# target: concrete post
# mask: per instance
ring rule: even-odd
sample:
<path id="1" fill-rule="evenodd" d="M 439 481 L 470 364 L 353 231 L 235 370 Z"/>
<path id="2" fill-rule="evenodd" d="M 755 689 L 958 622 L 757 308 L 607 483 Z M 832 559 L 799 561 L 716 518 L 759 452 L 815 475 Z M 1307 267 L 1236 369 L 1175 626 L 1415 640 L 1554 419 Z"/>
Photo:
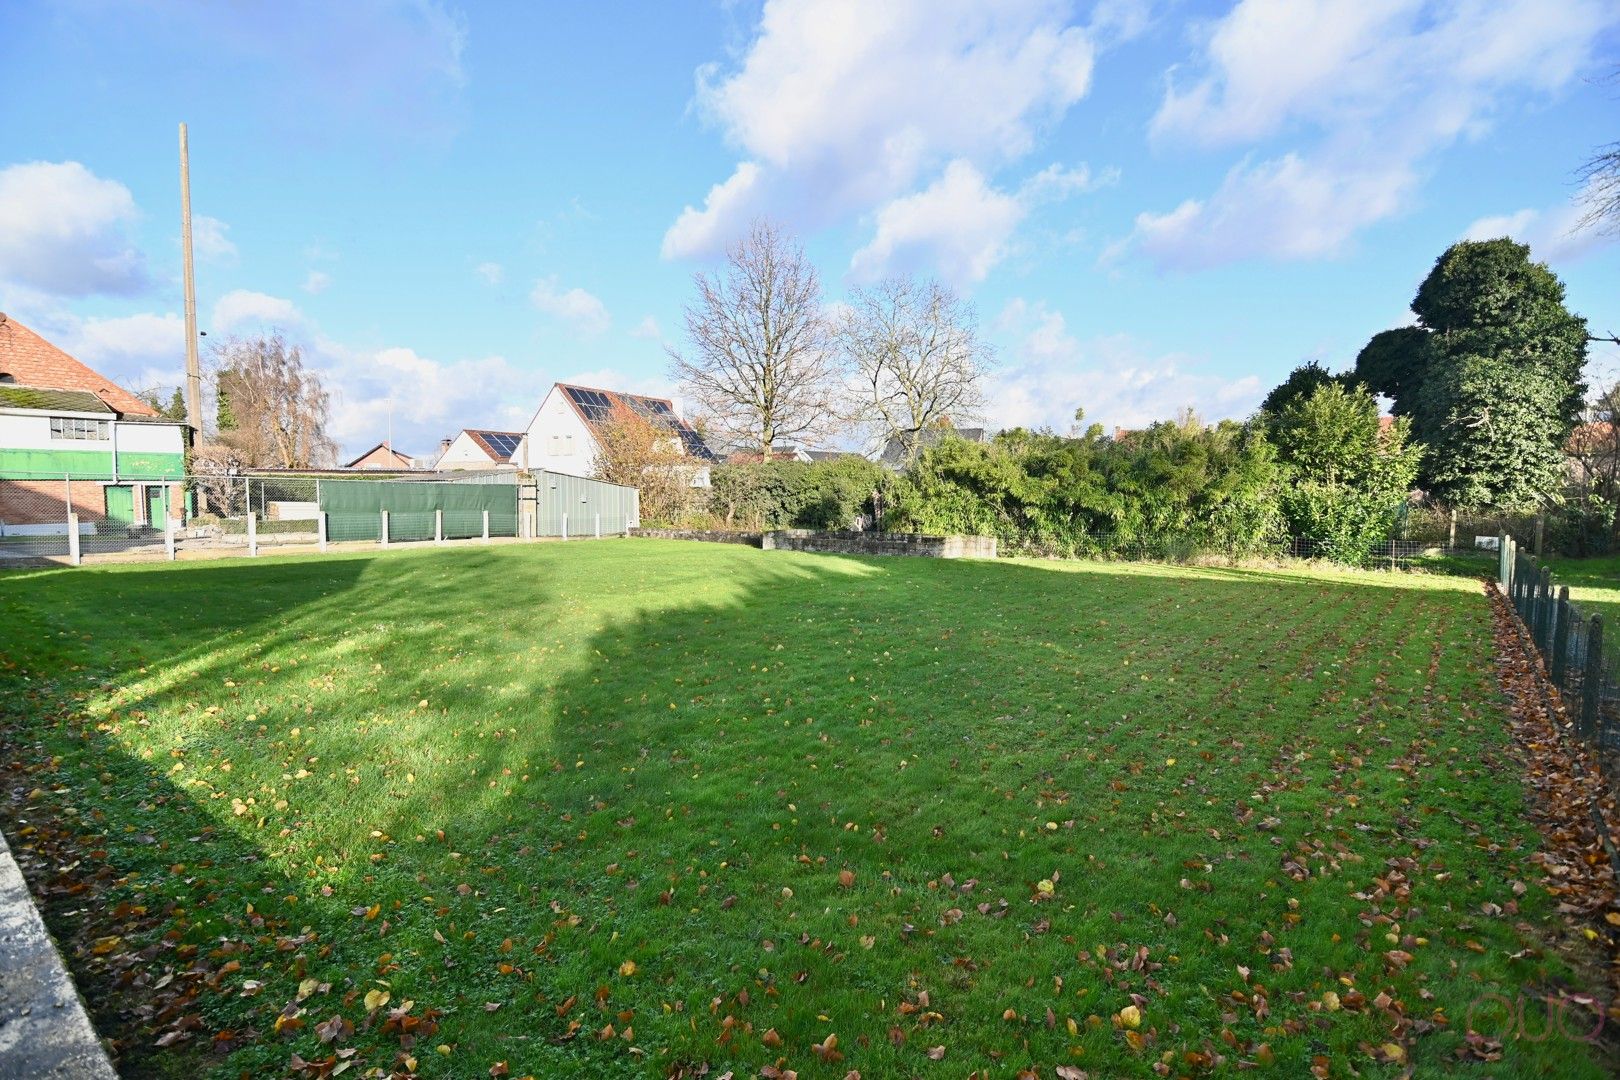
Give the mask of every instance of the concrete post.
<path id="1" fill-rule="evenodd" d="M 564 542 L 568 540 L 568 515 L 564 512 L 561 516 L 561 538 Z"/>
<path id="2" fill-rule="evenodd" d="M 435 508 L 435 529 L 434 542 L 441 545 L 444 541 L 443 526 L 443 513 L 442 508 Z"/>
<path id="3" fill-rule="evenodd" d="M 257 556 L 258 552 L 256 514 L 249 504 L 246 520 L 249 556 Z"/>
<path id="4" fill-rule="evenodd" d="M 1534 547 L 1534 554 L 1538 560 L 1543 556 L 1544 524 L 1544 517 L 1538 514 L 1535 520 Z"/>
<path id="5" fill-rule="evenodd" d="M 385 547 L 389 546 L 389 512 L 386 510 L 381 510 L 381 515 L 379 541 L 381 546 Z"/>
<path id="6" fill-rule="evenodd" d="M 317 515 L 318 546 L 321 553 L 326 553 L 328 549 L 328 516 L 326 512 L 320 510 Z"/>
<path id="7" fill-rule="evenodd" d="M 165 516 L 165 548 L 166 556 L 169 561 L 175 561 L 177 557 L 176 538 L 174 520 L 172 516 Z"/>
<path id="8" fill-rule="evenodd" d="M 79 532 L 79 519 L 77 514 L 70 512 L 67 517 L 69 558 L 72 566 L 81 566 L 81 540 Z"/>
<path id="9" fill-rule="evenodd" d="M 482 512 L 482 538 L 484 543 L 490 543 L 490 537 L 489 512 L 487 509 Z"/>
<path id="10" fill-rule="evenodd" d="M 594 532 L 595 539 L 601 539 L 601 517 L 600 513 L 596 513 L 594 521 L 595 521 Z"/>
<path id="11" fill-rule="evenodd" d="M 1456 549 L 1456 535 L 1457 513 L 1454 507 L 1450 512 L 1449 517 L 1448 540 L 1447 549 Z"/>

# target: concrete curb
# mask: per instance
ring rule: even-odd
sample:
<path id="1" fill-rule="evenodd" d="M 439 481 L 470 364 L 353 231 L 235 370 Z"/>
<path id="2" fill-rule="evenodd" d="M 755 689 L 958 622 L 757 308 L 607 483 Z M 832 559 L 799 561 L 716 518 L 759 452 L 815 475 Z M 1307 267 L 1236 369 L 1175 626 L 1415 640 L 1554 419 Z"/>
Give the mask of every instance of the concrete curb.
<path id="1" fill-rule="evenodd" d="M 0 1076 L 84 1080 L 117 1080 L 117 1075 L 88 1018 L 82 1002 L 4 838 L 0 834 Z"/>

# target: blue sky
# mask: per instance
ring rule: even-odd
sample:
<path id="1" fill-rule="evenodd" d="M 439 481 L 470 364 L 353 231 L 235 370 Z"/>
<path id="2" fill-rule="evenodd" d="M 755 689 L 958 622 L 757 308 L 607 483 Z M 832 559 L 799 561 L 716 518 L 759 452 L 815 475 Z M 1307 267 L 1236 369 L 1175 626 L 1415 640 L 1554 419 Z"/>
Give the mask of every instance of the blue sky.
<path id="1" fill-rule="evenodd" d="M 903 0 L 633 5 L 392 3 L 12 2 L 1 12 L 0 307 L 132 387 L 175 385 L 183 358 L 175 127 L 190 123 L 200 322 L 213 340 L 277 325 L 303 346 L 334 392 L 333 433 L 353 453 L 392 432 L 401 450 L 424 452 L 461 427 L 520 427 L 554 379 L 669 393 L 665 345 L 678 346 L 693 272 L 708 268 L 754 216 L 772 215 L 803 239 L 832 299 L 887 272 L 938 275 L 971 299 L 999 356 L 987 420 L 1066 428 L 1076 407 L 1105 424 L 1137 425 L 1191 405 L 1209 418 L 1244 415 L 1300 361 L 1346 367 L 1370 334 L 1404 321 L 1415 286 L 1451 241 L 1513 234 L 1552 266 L 1596 329 L 1620 331 L 1620 244 L 1578 230 L 1576 169 L 1596 146 L 1620 137 L 1620 6 L 1596 0 L 1246 0 L 1236 3 Z M 1620 352 L 1595 349 L 1594 375 L 1620 374 Z"/>

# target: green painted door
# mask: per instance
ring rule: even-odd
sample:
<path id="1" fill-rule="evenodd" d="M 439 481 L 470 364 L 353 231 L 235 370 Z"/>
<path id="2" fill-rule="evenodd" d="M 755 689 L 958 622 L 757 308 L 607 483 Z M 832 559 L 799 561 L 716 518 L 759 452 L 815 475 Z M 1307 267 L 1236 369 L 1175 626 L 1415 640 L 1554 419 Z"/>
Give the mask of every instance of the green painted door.
<path id="1" fill-rule="evenodd" d="M 106 515 L 110 522 L 128 525 L 133 521 L 134 513 L 133 490 L 130 485 L 115 485 L 104 488 L 105 496 Z"/>
<path id="2" fill-rule="evenodd" d="M 154 529 L 163 530 L 165 526 L 164 486 L 160 485 L 148 485 L 145 490 L 147 511 L 146 518 L 147 524 Z"/>

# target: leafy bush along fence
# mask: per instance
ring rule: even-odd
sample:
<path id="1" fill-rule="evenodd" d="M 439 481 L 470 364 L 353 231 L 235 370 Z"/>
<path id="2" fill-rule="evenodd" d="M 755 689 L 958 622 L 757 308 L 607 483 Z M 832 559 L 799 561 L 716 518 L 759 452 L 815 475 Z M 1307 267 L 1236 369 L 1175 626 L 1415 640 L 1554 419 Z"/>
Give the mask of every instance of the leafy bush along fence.
<path id="1" fill-rule="evenodd" d="M 1558 688 L 1574 731 L 1612 763 L 1620 763 L 1613 755 L 1620 751 L 1620 635 L 1606 625 L 1601 614 L 1586 611 L 1570 599 L 1568 586 L 1557 586 L 1549 569 L 1521 551 L 1511 537 L 1504 535 L 1499 560 L 1499 581 L 1543 659 L 1549 679 Z M 1609 770 L 1610 788 L 1620 793 L 1620 771 Z"/>

